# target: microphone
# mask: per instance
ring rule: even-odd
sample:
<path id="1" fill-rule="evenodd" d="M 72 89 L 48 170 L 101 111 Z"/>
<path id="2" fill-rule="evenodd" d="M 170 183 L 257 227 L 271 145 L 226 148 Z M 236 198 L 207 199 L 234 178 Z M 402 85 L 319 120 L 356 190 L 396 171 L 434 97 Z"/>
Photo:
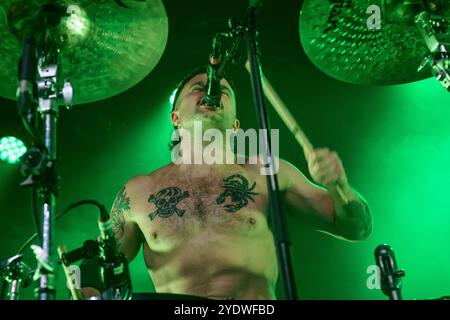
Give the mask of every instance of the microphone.
<path id="1" fill-rule="evenodd" d="M 98 255 L 99 251 L 99 244 L 94 240 L 86 240 L 81 248 L 76 249 L 69 252 L 63 253 L 61 257 L 61 261 L 67 266 L 68 266 L 73 263 L 82 259 L 89 259 L 94 257 Z"/>
<path id="2" fill-rule="evenodd" d="M 220 35 L 216 35 L 213 39 L 212 44 L 212 49 L 211 53 L 209 57 L 209 62 L 207 68 L 207 83 L 205 89 L 205 93 L 201 103 L 209 106 L 220 107 L 221 105 L 221 97 L 222 93 L 221 86 L 220 82 L 223 77 L 220 71 L 221 59 L 221 46 Z"/>
<path id="3" fill-rule="evenodd" d="M 399 287 L 401 278 L 405 276 L 405 271 L 397 269 L 397 265 L 395 257 L 393 250 L 390 246 L 386 244 L 382 244 L 377 247 L 375 251 L 375 257 L 377 266 L 380 268 L 381 278 L 380 280 L 382 292 L 392 300 L 402 300 L 401 292 Z"/>
<path id="4" fill-rule="evenodd" d="M 98 224 L 101 235 L 99 242 L 100 250 L 100 276 L 106 290 L 101 294 L 104 300 L 129 300 L 132 296 L 132 288 L 127 259 L 123 253 L 119 252 L 118 247 L 112 227 L 112 223 L 108 212 L 104 206 L 102 206 Z"/>

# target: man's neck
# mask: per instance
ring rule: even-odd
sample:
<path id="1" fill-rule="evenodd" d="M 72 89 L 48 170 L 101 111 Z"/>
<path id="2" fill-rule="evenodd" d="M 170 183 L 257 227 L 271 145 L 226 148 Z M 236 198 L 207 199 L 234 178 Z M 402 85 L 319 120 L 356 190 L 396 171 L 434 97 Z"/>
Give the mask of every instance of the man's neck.
<path id="1" fill-rule="evenodd" d="M 230 137 L 231 129 L 227 129 L 208 126 L 209 122 L 205 125 L 202 121 L 196 121 L 187 125 L 187 128 L 181 128 L 179 132 L 181 139 L 178 147 L 172 155 L 172 160 L 178 164 L 205 164 L 209 165 L 216 164 L 231 164 L 235 163 L 236 157 L 230 145 Z M 178 158 L 177 154 L 181 155 Z"/>
<path id="2" fill-rule="evenodd" d="M 230 148 L 229 143 L 224 142 L 222 143 L 217 143 L 209 141 L 206 142 L 196 143 L 193 141 L 190 146 L 185 145 L 181 141 L 180 148 L 180 159 L 179 164 L 189 165 L 190 164 L 202 164 L 209 165 L 234 164 L 236 159 L 234 152 Z"/>

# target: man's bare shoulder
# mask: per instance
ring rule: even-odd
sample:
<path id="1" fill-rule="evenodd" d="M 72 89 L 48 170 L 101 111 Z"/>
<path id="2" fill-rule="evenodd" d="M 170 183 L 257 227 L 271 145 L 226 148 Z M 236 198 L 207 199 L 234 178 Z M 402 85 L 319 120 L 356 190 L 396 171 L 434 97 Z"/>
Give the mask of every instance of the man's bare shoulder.
<path id="1" fill-rule="evenodd" d="M 170 171 L 171 171 L 174 165 L 172 162 L 168 164 L 155 170 L 145 174 L 140 174 L 133 177 L 126 183 L 126 188 L 131 191 L 132 190 L 140 189 L 144 186 L 150 186 L 161 179 L 163 177 Z"/>
<path id="2" fill-rule="evenodd" d="M 296 167 L 293 164 L 282 158 L 275 156 L 273 160 L 274 162 L 274 168 L 278 178 L 280 189 L 284 190 L 290 187 L 294 181 L 297 183 L 308 183 L 308 181 L 303 173 Z M 258 173 L 265 172 L 265 174 L 269 174 L 268 166 L 263 164 L 267 162 L 266 161 L 263 155 L 259 154 L 248 158 L 249 163 L 253 163 L 257 165 L 250 166 L 255 170 L 258 170 Z"/>

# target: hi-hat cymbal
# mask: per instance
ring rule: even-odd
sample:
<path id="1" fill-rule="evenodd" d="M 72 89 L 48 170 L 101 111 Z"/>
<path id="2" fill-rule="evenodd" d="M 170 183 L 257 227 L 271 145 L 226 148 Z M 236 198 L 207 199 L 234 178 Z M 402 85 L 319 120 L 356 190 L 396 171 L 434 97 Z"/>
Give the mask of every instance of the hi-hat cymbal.
<path id="1" fill-rule="evenodd" d="M 431 77 L 431 70 L 426 68 L 420 72 L 416 71 L 429 51 L 413 19 L 415 13 L 411 6 L 408 10 L 401 6 L 404 0 L 305 0 L 300 17 L 300 32 L 302 45 L 307 55 L 318 68 L 329 76 L 349 83 L 360 84 L 390 85 L 411 82 Z M 438 14 L 450 22 L 450 9 L 448 0 L 425 0 L 427 10 L 434 14 Z M 370 5 L 377 5 L 381 10 L 381 29 L 369 29 L 367 23 L 372 14 L 367 12 Z M 450 35 L 445 34 L 441 40 L 447 42 Z"/>
<path id="2" fill-rule="evenodd" d="M 167 42 L 168 32 L 168 23 L 165 9 L 162 0 L 0 0 L 0 96 L 15 100 L 17 85 L 17 65 L 22 52 L 22 42 L 21 37 L 26 27 L 36 28 L 36 16 L 43 6 L 49 4 L 57 4 L 67 15 L 62 18 L 58 26 L 51 28 L 48 33 L 58 46 L 60 53 L 61 80 L 69 79 L 73 86 L 74 95 L 73 104 L 80 104 L 105 99 L 131 88 L 149 74 L 161 58 Z"/>

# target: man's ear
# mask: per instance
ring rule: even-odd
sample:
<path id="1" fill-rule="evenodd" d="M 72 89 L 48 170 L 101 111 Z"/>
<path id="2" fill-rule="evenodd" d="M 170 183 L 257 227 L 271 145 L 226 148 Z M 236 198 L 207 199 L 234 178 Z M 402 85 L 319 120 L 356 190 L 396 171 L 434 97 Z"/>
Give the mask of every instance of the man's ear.
<path id="1" fill-rule="evenodd" d="M 174 126 L 177 127 L 179 126 L 180 122 L 180 118 L 178 112 L 179 111 L 172 111 L 171 114 L 171 120 Z"/>

